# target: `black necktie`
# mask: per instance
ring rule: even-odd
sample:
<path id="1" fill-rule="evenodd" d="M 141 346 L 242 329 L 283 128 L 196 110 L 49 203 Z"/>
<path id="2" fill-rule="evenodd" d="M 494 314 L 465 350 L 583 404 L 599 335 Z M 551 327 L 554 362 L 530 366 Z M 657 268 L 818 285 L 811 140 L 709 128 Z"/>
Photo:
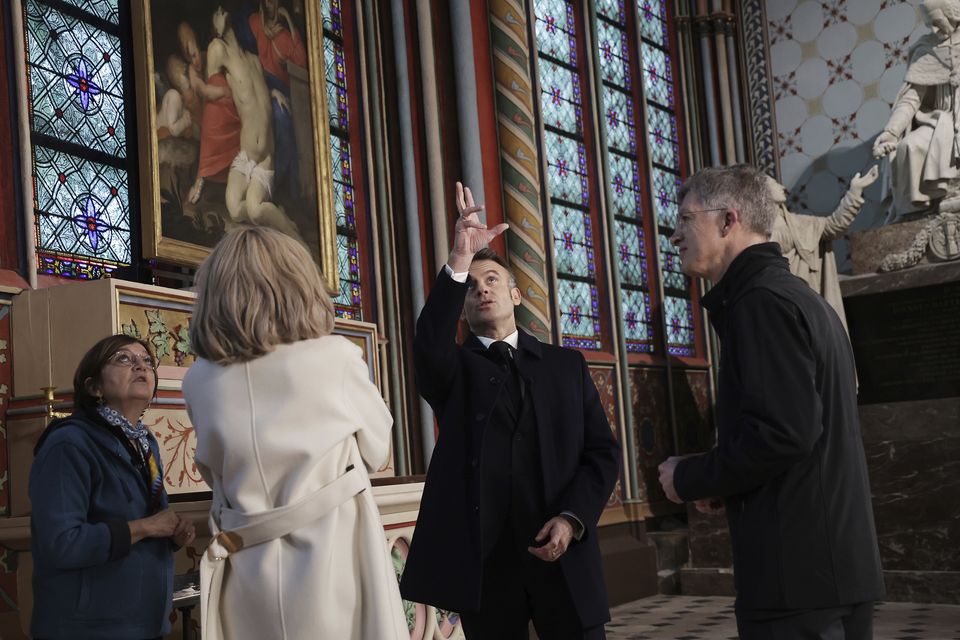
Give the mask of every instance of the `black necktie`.
<path id="1" fill-rule="evenodd" d="M 489 345 L 489 349 L 495 356 L 495 360 L 508 370 L 513 370 L 514 366 L 514 358 L 511 345 L 504 341 L 495 341 Z"/>
<path id="2" fill-rule="evenodd" d="M 514 400 L 522 403 L 524 394 L 523 382 L 517 369 L 514 353 L 514 348 L 508 343 L 504 341 L 496 341 L 490 344 L 489 349 L 494 355 L 494 360 L 501 364 L 505 371 L 510 372 L 512 379 L 510 382 L 512 395 L 514 396 Z"/>

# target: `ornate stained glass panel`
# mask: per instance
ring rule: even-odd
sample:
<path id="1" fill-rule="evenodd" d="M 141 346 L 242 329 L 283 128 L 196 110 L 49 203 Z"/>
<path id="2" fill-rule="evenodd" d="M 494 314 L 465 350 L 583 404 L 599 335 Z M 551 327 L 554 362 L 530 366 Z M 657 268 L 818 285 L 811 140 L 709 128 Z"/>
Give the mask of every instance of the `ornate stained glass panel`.
<path id="1" fill-rule="evenodd" d="M 664 287 L 673 290 L 687 292 L 689 285 L 689 281 L 687 276 L 682 273 L 681 266 L 681 262 L 678 249 L 671 243 L 668 236 L 661 234 L 659 236 L 659 243 L 661 263 L 661 271 Z"/>
<path id="2" fill-rule="evenodd" d="M 583 71 L 578 65 L 574 3 L 567 0 L 534 0 L 538 56 L 536 67 L 541 88 L 540 110 L 544 127 L 543 152 L 546 158 L 546 179 L 549 198 L 551 228 L 554 241 L 553 254 L 556 271 L 561 340 L 565 345 L 583 349 L 601 349 L 601 339 L 596 274 L 595 242 L 584 135 L 584 117 L 582 110 Z"/>
<path id="3" fill-rule="evenodd" d="M 606 18 L 616 24 L 622 25 L 625 21 L 624 8 L 624 4 L 623 0 L 596 0 L 596 10 L 598 15 Z"/>
<path id="4" fill-rule="evenodd" d="M 621 295 L 622 312 L 627 351 L 637 353 L 649 353 L 653 351 L 652 341 L 653 337 L 649 294 L 638 290 L 622 290 Z"/>
<path id="5" fill-rule="evenodd" d="M 34 146 L 34 173 L 37 239 L 39 248 L 56 255 L 82 257 L 114 267 L 131 263 L 129 195 L 126 171 L 41 146 Z"/>
<path id="6" fill-rule="evenodd" d="M 331 169 L 336 217 L 340 294 L 334 298 L 334 306 L 337 317 L 352 319 L 362 319 L 362 306 L 363 300 L 360 269 L 361 261 L 361 244 L 358 238 L 354 161 L 350 141 L 353 126 L 350 121 L 347 64 L 343 40 L 343 17 L 341 9 L 341 0 L 321 0 L 320 7 L 323 29 L 324 68 L 328 111 L 330 125 Z"/>
<path id="7" fill-rule="evenodd" d="M 638 9 L 641 25 L 641 37 L 645 38 L 664 48 L 668 47 L 668 35 L 665 11 L 665 0 L 641 0 L 638 4 Z"/>
<path id="8" fill-rule="evenodd" d="M 362 303 L 359 267 L 359 252 L 356 239 L 339 233 L 337 238 L 340 287 L 340 293 L 334 300 L 335 313 L 339 317 L 347 319 L 360 319 L 360 311 Z"/>
<path id="9" fill-rule="evenodd" d="M 94 16 L 107 21 L 115 25 L 119 25 L 118 0 L 60 0 L 65 4 L 71 5 L 79 8 L 89 13 Z"/>
<path id="10" fill-rule="evenodd" d="M 98 278 L 132 262 L 130 197 L 128 191 L 127 127 L 123 90 L 122 51 L 119 36 L 118 0 L 74 0 L 56 5 L 38 0 L 25 0 L 22 6 L 25 35 L 27 98 L 29 102 L 32 153 L 34 225 L 38 271 L 56 276 L 83 279 Z"/>
<path id="11" fill-rule="evenodd" d="M 575 139 L 549 131 L 545 131 L 545 144 L 548 161 L 548 180 L 551 197 L 583 206 L 589 206 L 589 195 L 587 181 L 585 151 L 582 143 Z"/>
<path id="12" fill-rule="evenodd" d="M 574 16 L 572 4 L 566 0 L 539 0 L 535 1 L 537 47 L 540 53 L 574 66 L 577 64 Z"/>
<path id="13" fill-rule="evenodd" d="M 334 35 L 342 38 L 342 23 L 341 0 L 320 0 L 320 6 L 323 29 L 329 31 Z"/>
<path id="14" fill-rule="evenodd" d="M 629 89 L 631 85 L 631 78 L 628 65 L 628 49 L 626 33 L 620 28 L 600 19 L 597 23 L 598 50 L 602 77 L 604 81 Z"/>
<path id="15" fill-rule="evenodd" d="M 644 42 L 641 46 L 642 54 L 642 77 L 647 99 L 669 108 L 674 109 L 673 82 L 670 57 L 667 53 Z"/>
<path id="16" fill-rule="evenodd" d="M 656 211 L 658 224 L 671 230 L 676 228 L 678 207 L 677 196 L 681 183 L 679 176 L 673 173 L 654 167 L 653 172 L 653 194 L 654 206 Z"/>
<path id="17" fill-rule="evenodd" d="M 606 136 L 606 171 L 607 193 L 615 227 L 616 245 L 613 249 L 613 263 L 620 277 L 623 333 L 631 352 L 654 352 L 654 345 L 650 319 L 651 312 L 647 268 L 648 248 L 641 221 L 643 213 L 639 155 L 635 100 L 631 55 L 637 56 L 629 49 L 623 3 L 604 2 L 597 5 L 597 55 L 600 61 L 602 110 L 600 117 Z"/>
<path id="18" fill-rule="evenodd" d="M 594 270 L 593 231 L 589 212 L 556 205 L 551 208 L 552 226 L 554 233 L 554 253 L 557 271 L 563 275 L 594 278 Z"/>
<path id="19" fill-rule="evenodd" d="M 616 233 L 617 245 L 615 253 L 622 284 L 637 287 L 647 287 L 646 254 L 646 246 L 643 229 L 641 225 L 630 221 L 616 220 Z"/>
<path id="20" fill-rule="evenodd" d="M 628 93 L 604 84 L 602 91 L 603 99 L 603 120 L 607 135 L 607 143 L 610 148 L 635 156 L 637 152 L 637 141 L 632 96 Z"/>
<path id="21" fill-rule="evenodd" d="M 338 181 L 334 181 L 334 203 L 336 214 L 336 220 L 337 228 L 344 233 L 355 233 L 356 229 L 356 223 L 353 188 L 350 184 Z"/>
<path id="22" fill-rule="evenodd" d="M 570 280 L 564 280 L 558 283 L 558 292 L 560 300 L 560 310 L 562 341 L 564 346 L 585 349 L 600 349 L 602 345 L 600 341 L 599 304 L 596 286 L 589 283 Z"/>
<path id="23" fill-rule="evenodd" d="M 614 215 L 639 219 L 642 213 L 641 208 L 641 201 L 639 168 L 635 159 L 614 153 L 608 153 L 608 178 L 610 183 Z"/>
<path id="24" fill-rule="evenodd" d="M 676 119 L 674 115 L 666 111 L 650 105 L 647 111 L 649 148 L 652 161 L 675 171 L 679 170 L 680 161 L 677 130 Z"/>
<path id="25" fill-rule="evenodd" d="M 694 324 L 692 305 L 689 299 L 670 296 L 666 296 L 664 302 L 666 321 L 668 352 L 672 355 L 690 356 L 695 355 Z"/>
<path id="26" fill-rule="evenodd" d="M 541 111 L 544 123 L 571 134 L 580 134 L 582 121 L 579 79 L 576 73 L 567 68 L 545 59 L 541 59 L 539 64 L 541 91 Z"/>
<path id="27" fill-rule="evenodd" d="M 126 156 L 126 136 L 121 49 L 119 39 L 79 19 L 62 13 L 34 0 L 28 0 L 25 5 L 27 36 L 28 71 L 31 108 L 31 127 L 35 133 L 49 136 L 121 158 Z"/>
<path id="28" fill-rule="evenodd" d="M 348 99 L 344 55 L 342 46 L 330 38 L 324 38 L 324 58 L 328 111 L 331 127 L 344 129 L 348 128 Z"/>

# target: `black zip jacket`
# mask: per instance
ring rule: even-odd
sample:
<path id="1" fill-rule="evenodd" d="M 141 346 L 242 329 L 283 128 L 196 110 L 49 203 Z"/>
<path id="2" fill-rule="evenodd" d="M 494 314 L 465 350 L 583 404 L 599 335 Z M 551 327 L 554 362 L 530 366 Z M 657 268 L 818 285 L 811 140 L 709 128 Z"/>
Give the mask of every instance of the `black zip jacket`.
<path id="1" fill-rule="evenodd" d="M 687 500 L 724 496 L 733 548 L 738 615 L 747 617 L 763 610 L 825 608 L 881 599 L 884 592 L 866 463 L 858 417 L 853 353 L 841 321 L 824 299 L 791 273 L 775 242 L 750 246 L 734 260 L 719 283 L 701 299 L 721 342 L 716 413 L 718 430 L 716 447 L 707 453 L 681 461 L 675 469 L 674 484 L 680 497 Z"/>

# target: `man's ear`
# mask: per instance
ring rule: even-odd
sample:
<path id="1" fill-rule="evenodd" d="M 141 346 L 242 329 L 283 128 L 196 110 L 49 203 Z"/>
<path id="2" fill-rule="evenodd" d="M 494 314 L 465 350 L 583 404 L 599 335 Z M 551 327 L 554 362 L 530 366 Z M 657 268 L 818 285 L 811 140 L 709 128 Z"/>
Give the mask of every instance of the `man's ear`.
<path id="1" fill-rule="evenodd" d="M 734 227 L 742 224 L 741 213 L 739 209 L 731 208 L 727 208 L 723 213 L 723 225 L 721 229 L 721 235 L 724 236 L 728 235 L 734 228 Z"/>
<path id="2" fill-rule="evenodd" d="M 520 306 L 522 299 L 522 295 L 519 287 L 513 286 L 510 293 L 512 301 L 514 306 Z"/>

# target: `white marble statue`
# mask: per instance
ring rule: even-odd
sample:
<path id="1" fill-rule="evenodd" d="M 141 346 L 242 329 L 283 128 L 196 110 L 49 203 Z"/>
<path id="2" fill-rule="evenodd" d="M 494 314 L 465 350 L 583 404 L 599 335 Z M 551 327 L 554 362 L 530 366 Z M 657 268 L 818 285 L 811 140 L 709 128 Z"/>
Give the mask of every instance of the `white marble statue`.
<path id="1" fill-rule="evenodd" d="M 820 293 L 835 310 L 846 328 L 846 322 L 836 263 L 833 255 L 832 241 L 842 236 L 852 223 L 864 204 L 863 191 L 878 178 L 878 167 L 875 165 L 863 175 L 857 173 L 851 180 L 849 189 L 831 216 L 803 215 L 793 213 L 787 210 L 785 187 L 772 178 L 767 178 L 772 198 L 778 207 L 771 240 L 779 244 L 793 274 L 803 279 L 816 291 Z"/>
<path id="2" fill-rule="evenodd" d="M 960 32 L 960 0 L 922 0 L 920 11 L 932 32 L 920 38 L 911 50 L 905 79 L 894 103 L 889 121 L 874 142 L 873 155 L 877 158 L 887 157 L 889 165 L 884 172 L 883 190 L 885 202 L 889 202 L 888 222 L 896 221 L 907 213 L 932 209 L 937 204 L 940 212 L 960 210 L 960 102 Z"/>

